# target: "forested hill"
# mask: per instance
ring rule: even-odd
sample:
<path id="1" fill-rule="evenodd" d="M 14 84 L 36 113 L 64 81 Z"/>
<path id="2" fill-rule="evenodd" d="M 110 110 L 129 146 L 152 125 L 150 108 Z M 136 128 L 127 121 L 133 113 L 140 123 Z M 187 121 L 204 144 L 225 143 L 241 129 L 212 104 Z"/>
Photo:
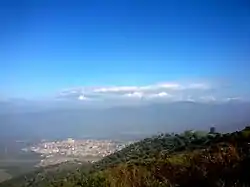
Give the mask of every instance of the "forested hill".
<path id="1" fill-rule="evenodd" d="M 42 170 L 25 176 L 21 176 L 5 182 L 0 185 L 0 187 L 26 187 L 30 186 L 39 187 L 60 187 L 73 187 L 77 186 L 96 187 L 108 186 L 115 187 L 130 187 L 134 186 L 142 187 L 146 186 L 151 187 L 178 186 L 182 187 L 195 186 L 215 186 L 250 186 L 250 173 L 248 172 L 250 165 L 250 126 L 239 132 L 224 134 L 216 133 L 212 134 L 200 132 L 187 131 L 181 134 L 163 134 L 148 138 L 130 145 L 120 151 L 106 157 L 87 168 L 85 166 L 74 168 L 67 170 L 58 170 L 50 171 Z"/>
<path id="2" fill-rule="evenodd" d="M 124 163 L 129 161 L 138 160 L 148 159 L 160 157 L 163 155 L 168 155 L 174 153 L 180 152 L 186 150 L 190 151 L 196 149 L 203 148 L 207 146 L 213 142 L 210 140 L 214 140 L 214 141 L 223 135 L 218 133 L 211 134 L 206 132 L 198 131 L 186 131 L 181 134 L 162 134 L 148 138 L 130 145 L 121 150 L 110 155 L 104 158 L 100 161 L 94 164 L 94 168 L 99 169 L 104 169 L 104 168 L 116 165 L 119 163 Z"/>

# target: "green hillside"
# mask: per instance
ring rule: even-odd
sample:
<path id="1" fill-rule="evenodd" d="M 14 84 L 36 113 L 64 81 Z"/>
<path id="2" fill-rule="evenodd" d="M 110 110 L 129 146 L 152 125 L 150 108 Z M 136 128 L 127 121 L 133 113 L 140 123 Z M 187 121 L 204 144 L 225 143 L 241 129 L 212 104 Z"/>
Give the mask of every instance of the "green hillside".
<path id="1" fill-rule="evenodd" d="M 100 187 L 104 186 L 117 187 L 163 187 L 176 186 L 185 187 L 202 186 L 209 187 L 224 186 L 237 187 L 250 186 L 250 174 L 248 171 L 250 167 L 250 146 L 250 128 L 248 127 L 241 131 L 228 134 L 212 134 L 200 132 L 187 131 L 181 134 L 163 134 L 148 138 L 130 145 L 120 151 L 106 157 L 92 165 L 85 164 L 83 165 L 74 165 L 71 167 L 61 165 L 43 169 L 38 171 L 3 182 L 0 187 L 26 187 L 30 186 L 39 187 L 74 187 L 78 186 L 87 187 Z"/>

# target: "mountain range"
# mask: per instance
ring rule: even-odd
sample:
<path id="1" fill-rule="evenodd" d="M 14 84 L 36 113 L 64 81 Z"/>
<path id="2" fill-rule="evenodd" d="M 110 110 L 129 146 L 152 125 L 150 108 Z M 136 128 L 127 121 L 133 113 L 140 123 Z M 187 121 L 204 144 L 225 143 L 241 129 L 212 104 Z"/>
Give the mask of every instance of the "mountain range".
<path id="1" fill-rule="evenodd" d="M 29 105 L 1 104 L 1 111 L 5 111 L 0 114 L 0 137 L 31 138 L 63 138 L 67 137 L 80 138 L 84 137 L 97 138 L 143 137 L 160 132 L 178 132 L 189 129 L 207 130 L 210 126 L 215 126 L 216 130 L 224 132 L 236 130 L 242 128 L 239 124 L 244 126 L 250 123 L 250 119 L 249 115 L 250 109 L 250 102 L 229 101 L 231 102 L 215 103 L 181 102 L 157 103 L 152 103 L 122 106 L 98 107 L 89 107 L 86 105 L 63 105 L 47 108 L 40 105 Z M 6 113 L 6 106 L 9 107 Z"/>

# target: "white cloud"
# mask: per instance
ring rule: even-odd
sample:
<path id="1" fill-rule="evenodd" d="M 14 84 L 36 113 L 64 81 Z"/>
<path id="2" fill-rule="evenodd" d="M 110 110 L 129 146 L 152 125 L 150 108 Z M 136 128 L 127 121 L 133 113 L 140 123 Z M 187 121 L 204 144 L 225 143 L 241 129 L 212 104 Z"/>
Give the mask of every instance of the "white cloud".
<path id="1" fill-rule="evenodd" d="M 165 92 L 161 92 L 157 94 L 159 97 L 165 97 L 170 95 Z"/>
<path id="2" fill-rule="evenodd" d="M 87 100 L 88 98 L 83 95 L 79 95 L 78 98 L 78 100 Z"/>
<path id="3" fill-rule="evenodd" d="M 162 83 L 164 84 L 159 84 L 154 87 L 156 88 L 160 88 L 171 89 L 175 89 L 173 90 L 177 89 L 181 89 L 183 86 L 179 84 L 175 83 Z"/>
<path id="4" fill-rule="evenodd" d="M 210 102 L 217 101 L 224 98 L 229 98 L 225 94 L 223 98 L 219 93 L 222 88 L 218 88 L 214 89 L 213 85 L 201 82 L 192 82 L 188 83 L 174 82 L 163 82 L 159 83 L 139 86 L 134 85 L 118 86 L 81 87 L 79 87 L 74 89 L 70 89 L 66 90 L 59 94 L 60 97 L 72 99 L 73 98 L 80 100 L 100 100 L 104 101 L 106 100 L 111 101 L 112 99 L 116 101 L 123 100 L 124 98 L 139 99 L 143 98 L 152 100 L 160 98 L 164 99 L 164 101 L 195 101 Z M 231 98 L 227 100 L 232 100 Z"/>
<path id="5" fill-rule="evenodd" d="M 131 91 L 135 91 L 139 88 L 135 86 L 122 86 L 118 87 L 120 86 L 116 86 L 114 87 L 107 87 L 97 88 L 92 91 L 95 92 L 100 92 L 98 93 L 105 92 L 116 92 Z"/>
<path id="6" fill-rule="evenodd" d="M 141 92 L 132 92 L 134 93 L 130 93 L 124 94 L 124 96 L 129 97 L 141 98 L 145 95 Z"/>
<path id="7" fill-rule="evenodd" d="M 171 95 L 165 92 L 159 92 L 161 93 L 151 94 L 147 97 L 152 98 L 158 98 L 156 97 L 160 98 L 167 97 L 171 97 Z"/>
<path id="8" fill-rule="evenodd" d="M 209 87 L 207 84 L 201 83 L 182 84 L 176 83 L 159 83 L 161 84 L 156 84 L 141 86 L 115 86 L 101 87 L 93 89 L 92 91 L 96 93 L 108 93 L 127 92 L 147 92 L 161 89 L 164 90 L 178 90 L 197 89 L 201 89 L 201 90 L 205 89 L 209 89 Z"/>

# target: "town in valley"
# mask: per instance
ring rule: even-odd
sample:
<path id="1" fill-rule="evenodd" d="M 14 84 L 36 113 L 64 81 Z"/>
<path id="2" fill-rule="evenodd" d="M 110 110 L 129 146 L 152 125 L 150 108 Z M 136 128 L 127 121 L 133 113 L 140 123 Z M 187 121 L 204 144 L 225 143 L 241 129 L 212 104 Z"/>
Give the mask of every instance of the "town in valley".
<path id="1" fill-rule="evenodd" d="M 110 140 L 99 140 L 91 139 L 79 140 L 75 140 L 71 138 L 67 138 L 69 139 L 58 141 L 42 141 L 35 145 L 30 146 L 22 150 L 31 151 L 41 155 L 41 160 L 37 167 L 44 167 L 70 161 L 90 162 L 92 163 L 123 148 L 133 142 L 118 142 Z"/>

